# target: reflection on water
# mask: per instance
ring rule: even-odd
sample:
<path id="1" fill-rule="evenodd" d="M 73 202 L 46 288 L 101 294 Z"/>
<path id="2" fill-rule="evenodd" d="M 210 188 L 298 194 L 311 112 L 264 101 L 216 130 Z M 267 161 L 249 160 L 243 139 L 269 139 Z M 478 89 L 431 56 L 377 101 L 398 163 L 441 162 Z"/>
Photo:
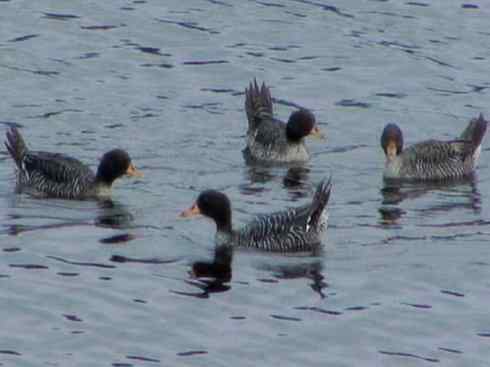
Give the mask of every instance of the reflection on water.
<path id="1" fill-rule="evenodd" d="M 15 211 L 6 216 L 16 222 L 4 224 L 4 233 L 15 236 L 25 232 L 72 227 L 94 226 L 118 229 L 128 229 L 135 218 L 127 211 L 125 206 L 110 199 L 97 201 L 97 212 L 94 218 L 71 218 L 68 216 L 48 216 L 43 213 L 36 215 L 19 214 L 18 210 L 21 206 L 22 201 L 18 199 L 11 201 L 11 210 Z M 108 243 L 126 242 L 131 240 L 135 237 L 128 233 L 126 234 L 120 234 L 107 238 L 102 239 L 101 242 Z M 77 205 L 76 201 L 67 203 L 66 207 L 60 205 L 60 209 L 73 209 L 72 204 Z M 46 220 L 52 221 L 56 223 L 29 224 L 24 223 L 27 221 L 36 222 L 41 221 L 45 222 Z M 42 203 L 56 207 L 57 204 L 53 204 L 50 200 L 41 199 Z M 37 204 L 39 199 L 33 199 Z M 77 209 L 82 211 L 82 208 Z"/>
<path id="2" fill-rule="evenodd" d="M 302 167 L 298 166 L 299 167 L 291 167 L 287 170 L 286 174 L 283 179 L 283 184 L 285 188 L 289 188 L 304 187 L 305 183 L 307 183 L 309 178 L 310 169 L 306 167 Z"/>
<path id="3" fill-rule="evenodd" d="M 99 211 L 94 221 L 95 226 L 112 228 L 115 229 L 125 229 L 129 228 L 134 220 L 133 214 L 129 213 L 125 206 L 110 199 L 98 201 Z M 117 244 L 126 243 L 136 238 L 132 233 L 123 233 L 114 235 L 100 239 L 99 242 L 106 244 Z"/>
<path id="4" fill-rule="evenodd" d="M 171 291 L 174 293 L 193 297 L 204 298 L 208 298 L 211 293 L 219 293 L 227 291 L 232 287 L 224 283 L 229 283 L 232 278 L 233 247 L 227 245 L 215 246 L 214 256 L 213 261 L 197 261 L 192 264 L 192 269 L 189 273 L 192 278 L 196 280 L 186 280 L 186 283 L 199 289 L 200 291 L 196 293 L 177 291 Z"/>
<path id="5" fill-rule="evenodd" d="M 437 202 L 424 208 L 413 209 L 421 213 L 445 212 L 453 210 L 470 209 L 476 214 L 481 211 L 481 195 L 477 186 L 476 174 L 462 179 L 444 182 L 405 182 L 397 180 L 384 180 L 384 186 L 380 191 L 383 198 L 382 205 L 379 209 L 382 224 L 398 224 L 398 220 L 407 212 L 395 206 L 406 200 L 411 200 L 419 198 L 431 192 L 436 192 L 440 196 L 445 197 L 450 196 L 452 200 L 443 200 L 443 202 Z M 453 200 L 460 197 L 463 201 Z"/>
<path id="6" fill-rule="evenodd" d="M 395 225 L 399 224 L 399 220 L 405 213 L 406 215 L 406 211 L 396 207 L 380 207 L 378 210 L 381 216 L 381 221 L 379 222 L 383 225 Z"/>
<path id="7" fill-rule="evenodd" d="M 270 166 L 260 166 L 256 164 L 254 165 L 249 165 L 245 171 L 245 178 L 249 181 L 239 186 L 241 193 L 247 195 L 254 195 L 263 191 L 266 190 L 264 184 L 276 180 L 282 180 L 282 185 L 288 192 L 293 201 L 310 196 L 308 190 L 311 186 L 309 179 L 310 168 L 299 165 L 289 166 L 287 169 L 283 166 L 278 167 Z"/>
<path id="8" fill-rule="evenodd" d="M 310 261 L 294 263 L 270 264 L 261 264 L 258 268 L 271 272 L 275 278 L 284 280 L 289 279 L 299 279 L 303 278 L 313 281 L 307 285 L 314 291 L 319 294 L 322 299 L 326 297 L 323 290 L 328 287 L 328 283 L 324 281 L 326 277 L 322 274 L 323 270 L 323 262 L 319 259 L 314 259 Z"/>
<path id="9" fill-rule="evenodd" d="M 200 278 L 210 278 L 219 282 L 224 283 L 229 282 L 232 277 L 233 246 L 222 245 L 220 246 L 216 246 L 213 261 L 209 262 L 198 261 L 193 263 L 191 272 L 190 273 L 193 277 Z"/>
<path id="10" fill-rule="evenodd" d="M 105 227 L 115 228 L 120 229 L 128 228 L 134 220 L 133 216 L 126 208 L 123 204 L 114 201 L 110 199 L 105 199 L 97 202 L 99 209 L 97 216 L 94 222 L 96 226 Z"/>
<path id="11" fill-rule="evenodd" d="M 483 140 L 479 183 L 385 185 L 380 194 L 382 162 L 378 139 L 385 121 L 401 119 L 412 142 L 462 129 L 469 117 L 488 110 L 490 78 L 488 71 L 488 9 L 482 0 L 476 9 L 455 1 L 336 1 L 305 0 L 243 1 L 218 0 L 97 2 L 96 7 L 68 0 L 55 10 L 52 1 L 18 1 L 0 1 L 3 39 L 0 73 L 9 91 L 2 96 L 1 136 L 11 124 L 29 129 L 29 145 L 48 150 L 61 145 L 62 150 L 93 164 L 109 145 L 126 148 L 149 177 L 143 182 L 121 180 L 113 195 L 125 204 L 28 199 L 14 194 L 14 164 L 5 151 L 0 153 L 0 236 L 3 263 L 0 271 L 6 316 L 3 320 L 0 365 L 86 365 L 245 366 L 260 358 L 265 366 L 280 362 L 283 367 L 302 365 L 419 365 L 426 364 L 487 366 L 489 333 L 486 314 L 490 273 L 489 218 L 488 198 L 490 139 Z M 195 263 L 196 238 L 211 243 L 210 223 L 198 221 L 191 228 L 173 218 L 192 190 L 213 186 L 224 190 L 247 210 L 238 213 L 244 220 L 249 214 L 293 206 L 290 201 L 309 202 L 316 181 L 332 165 L 338 182 L 328 238 L 335 250 L 319 257 L 288 258 L 237 251 L 233 256 L 222 249 Z M 309 144 L 312 160 L 301 166 L 258 167 L 245 165 L 240 151 L 245 144 L 244 86 L 255 77 L 271 82 L 278 115 L 285 116 L 295 101 L 328 118 L 329 145 Z M 318 348 L 318 340 L 328 341 L 330 348 Z M 363 340 L 363 346 L 353 350 L 353 340 Z M 255 261 L 273 263 L 258 270 Z M 401 81 L 393 75 L 411 75 Z"/>
<path id="12" fill-rule="evenodd" d="M 246 179 L 252 184 L 262 184 L 267 183 L 273 180 L 277 176 L 273 172 L 273 167 L 256 165 L 249 165 L 245 170 Z"/>

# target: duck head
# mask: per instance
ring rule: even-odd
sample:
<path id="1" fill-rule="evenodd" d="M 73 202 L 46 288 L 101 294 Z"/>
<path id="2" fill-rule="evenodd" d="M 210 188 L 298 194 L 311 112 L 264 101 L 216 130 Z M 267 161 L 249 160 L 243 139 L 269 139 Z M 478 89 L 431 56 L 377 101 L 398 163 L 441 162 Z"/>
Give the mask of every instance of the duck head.
<path id="1" fill-rule="evenodd" d="M 289 141 L 298 142 L 307 136 L 323 139 L 324 137 L 321 132 L 316 122 L 314 114 L 310 111 L 306 109 L 301 109 L 296 111 L 291 114 L 286 127 L 286 135 Z"/>
<path id="2" fill-rule="evenodd" d="M 391 123 L 386 125 L 383 131 L 381 138 L 381 145 L 384 151 L 386 156 L 389 160 L 393 159 L 402 152 L 403 146 L 403 136 L 401 130 L 395 123 Z"/>
<path id="3" fill-rule="evenodd" d="M 187 218 L 199 215 L 203 215 L 214 220 L 217 226 L 217 230 L 227 232 L 231 231 L 231 205 L 227 196 L 220 192 L 213 190 L 208 190 L 201 192 L 194 204 L 188 209 L 183 211 L 179 216 Z"/>
<path id="4" fill-rule="evenodd" d="M 99 164 L 96 176 L 96 180 L 106 185 L 111 186 L 116 179 L 125 175 L 137 177 L 141 177 L 144 175 L 135 168 L 128 153 L 121 149 L 114 149 L 104 154 Z"/>

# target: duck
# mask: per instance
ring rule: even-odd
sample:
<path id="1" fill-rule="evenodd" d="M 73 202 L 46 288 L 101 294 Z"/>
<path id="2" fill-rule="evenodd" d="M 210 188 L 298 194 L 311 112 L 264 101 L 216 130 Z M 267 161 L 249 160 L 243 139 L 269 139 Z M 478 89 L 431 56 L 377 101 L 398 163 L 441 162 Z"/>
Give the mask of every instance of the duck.
<path id="1" fill-rule="evenodd" d="M 325 139 L 316 122 L 315 116 L 310 110 L 302 108 L 293 112 L 286 123 L 274 117 L 272 99 L 270 89 L 263 82 L 260 88 L 255 78 L 245 90 L 245 109 L 248 121 L 247 144 L 243 152 L 244 157 L 247 162 L 278 163 L 291 163 L 295 162 L 302 163 L 306 162 L 311 158 L 305 143 L 305 137 Z"/>
<path id="2" fill-rule="evenodd" d="M 402 131 L 394 122 L 386 125 L 381 136 L 381 145 L 386 157 L 383 175 L 384 179 L 395 179 L 425 181 L 429 180 L 440 181 L 464 178 L 472 175 L 477 164 L 481 151 L 481 144 L 485 134 L 488 123 L 480 113 L 479 117 L 471 119 L 459 138 L 447 141 L 436 140 L 432 139 L 417 143 L 404 149 Z"/>
<path id="3" fill-rule="evenodd" d="M 128 153 L 121 149 L 114 149 L 104 154 L 101 159 L 96 174 L 89 167 L 77 159 L 64 154 L 29 150 L 20 132 L 16 127 L 12 127 L 6 133 L 5 147 L 16 164 L 17 177 L 16 192 L 24 192 L 36 197 L 47 197 L 65 199 L 84 199 L 109 195 L 114 181 L 124 175 L 142 177 L 142 173 L 135 168 Z"/>
<path id="4" fill-rule="evenodd" d="M 246 248 L 275 253 L 290 254 L 314 254 L 321 249 L 321 243 L 322 235 L 327 231 L 328 214 L 326 208 L 330 197 L 332 186 L 331 176 L 322 180 L 318 185 L 312 201 L 302 206 L 286 209 L 268 214 L 258 216 L 242 228 L 234 230 L 232 226 L 232 215 L 230 199 L 224 193 L 213 190 L 206 190 L 200 193 L 197 199 L 191 207 L 180 213 L 180 217 L 188 218 L 200 215 L 210 218 L 215 222 L 216 226 L 215 242 L 217 246 L 230 246 L 236 248 Z"/>

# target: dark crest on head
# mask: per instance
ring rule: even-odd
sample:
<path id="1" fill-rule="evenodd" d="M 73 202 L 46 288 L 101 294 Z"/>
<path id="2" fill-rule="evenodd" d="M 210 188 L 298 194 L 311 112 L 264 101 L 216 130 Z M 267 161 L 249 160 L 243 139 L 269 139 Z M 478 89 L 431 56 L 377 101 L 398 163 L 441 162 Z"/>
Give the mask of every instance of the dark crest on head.
<path id="1" fill-rule="evenodd" d="M 103 182 L 107 184 L 112 184 L 114 180 L 124 175 L 127 171 L 131 163 L 131 160 L 128 153 L 123 150 L 119 149 L 114 149 L 104 154 L 100 162 L 97 172 L 97 180 Z"/>
<path id="2" fill-rule="evenodd" d="M 310 134 L 316 123 L 314 114 L 310 111 L 306 109 L 301 109 L 296 111 L 291 114 L 287 124 L 286 131 L 287 138 L 292 141 L 298 141 Z"/>
<path id="3" fill-rule="evenodd" d="M 202 192 L 199 196 L 197 200 L 197 205 L 202 215 L 212 218 L 216 223 L 218 230 L 222 230 L 227 231 L 231 230 L 231 205 L 229 200 L 226 195 L 220 192 L 213 190 L 207 190 Z"/>

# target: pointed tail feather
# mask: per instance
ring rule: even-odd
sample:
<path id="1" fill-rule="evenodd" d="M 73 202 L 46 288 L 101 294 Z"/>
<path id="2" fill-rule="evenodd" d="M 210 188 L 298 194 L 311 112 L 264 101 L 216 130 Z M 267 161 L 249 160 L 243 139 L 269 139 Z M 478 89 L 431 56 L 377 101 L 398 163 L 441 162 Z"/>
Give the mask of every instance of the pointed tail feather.
<path id="1" fill-rule="evenodd" d="M 479 147 L 485 135 L 488 123 L 484 118 L 481 113 L 478 118 L 472 119 L 467 126 L 460 136 L 462 140 L 470 141 L 475 149 Z"/>
<path id="2" fill-rule="evenodd" d="M 250 83 L 248 88 L 245 89 L 245 94 L 246 98 L 245 103 L 245 108 L 249 124 L 249 129 L 255 129 L 260 121 L 264 116 L 271 117 L 273 113 L 272 99 L 269 88 L 263 82 L 260 88 L 255 78 L 254 81 Z"/>
<path id="3" fill-rule="evenodd" d="M 323 212 L 325 208 L 328 203 L 330 197 L 332 186 L 332 176 L 330 175 L 322 180 L 319 184 L 313 198 L 310 210 L 310 214 L 308 220 L 307 226 L 315 228 L 319 223 Z"/>
<path id="4" fill-rule="evenodd" d="M 7 131 L 6 135 L 7 141 L 5 141 L 5 145 L 9 153 L 12 157 L 19 168 L 21 167 L 23 159 L 27 151 L 27 147 L 25 143 L 23 138 L 17 128 L 13 127 Z"/>

